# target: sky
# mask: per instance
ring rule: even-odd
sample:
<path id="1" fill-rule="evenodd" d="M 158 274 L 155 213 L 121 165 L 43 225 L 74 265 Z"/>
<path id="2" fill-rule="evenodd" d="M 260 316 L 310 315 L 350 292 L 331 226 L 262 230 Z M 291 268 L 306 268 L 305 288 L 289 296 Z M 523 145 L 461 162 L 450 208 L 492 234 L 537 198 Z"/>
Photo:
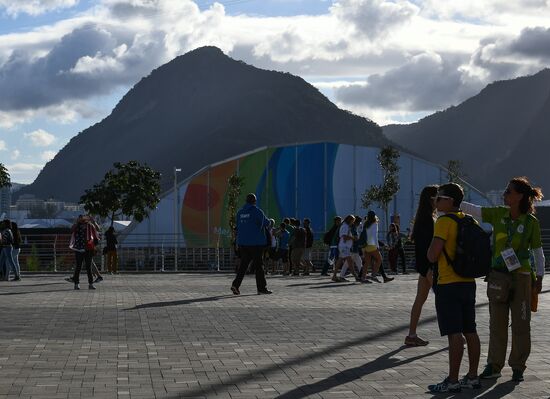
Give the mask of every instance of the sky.
<path id="1" fill-rule="evenodd" d="M 379 124 L 410 123 L 432 113 L 458 104 L 477 93 L 491 82 L 536 73 L 550 64 L 550 0 L 168 0 L 0 0 L 0 162 L 6 166 L 14 182 L 31 183 L 46 163 L 78 133 L 106 117 L 130 88 L 154 69 L 180 55 L 204 45 L 217 46 L 230 56 L 258 67 L 297 74 L 315 86 L 338 106 L 373 120 Z"/>

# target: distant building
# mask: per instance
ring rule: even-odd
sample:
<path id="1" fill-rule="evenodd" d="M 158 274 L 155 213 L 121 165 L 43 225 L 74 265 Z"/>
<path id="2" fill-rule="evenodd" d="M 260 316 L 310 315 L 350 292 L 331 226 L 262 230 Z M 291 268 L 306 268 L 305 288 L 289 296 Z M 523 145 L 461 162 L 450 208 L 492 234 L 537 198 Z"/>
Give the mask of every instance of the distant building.
<path id="1" fill-rule="evenodd" d="M 159 204 L 142 223 L 133 222 L 122 235 L 120 241 L 162 246 L 178 244 L 182 246 L 195 247 L 231 246 L 227 207 L 229 195 L 228 178 L 235 173 L 245 180 L 238 203 L 239 209 L 243 204 L 247 192 L 256 192 L 259 205 L 269 218 L 274 218 L 278 224 L 284 217 L 309 218 L 317 239 L 331 226 L 335 215 L 344 216 L 348 214 L 363 216 L 373 209 L 380 217 L 382 226 L 386 226 L 384 211 L 373 204 L 368 210 L 362 207 L 361 196 L 368 187 L 382 183 L 382 172 L 377 158 L 381 148 L 323 142 L 273 147 L 264 147 L 209 166 L 178 182 L 176 192 L 170 190 L 163 194 Z M 400 189 L 388 206 L 389 215 L 400 215 L 401 229 L 406 230 L 413 220 L 421 191 L 427 184 L 440 184 L 447 181 L 446 170 L 439 166 L 402 151 L 398 162 Z M 466 200 L 481 205 L 489 205 L 487 197 L 465 182 Z M 380 239 L 385 236 L 381 226 Z"/>
<path id="2" fill-rule="evenodd" d="M 16 202 L 16 206 L 18 210 L 25 210 L 30 211 L 37 208 L 44 208 L 44 200 L 36 198 L 37 197 L 31 194 L 22 194 Z"/>

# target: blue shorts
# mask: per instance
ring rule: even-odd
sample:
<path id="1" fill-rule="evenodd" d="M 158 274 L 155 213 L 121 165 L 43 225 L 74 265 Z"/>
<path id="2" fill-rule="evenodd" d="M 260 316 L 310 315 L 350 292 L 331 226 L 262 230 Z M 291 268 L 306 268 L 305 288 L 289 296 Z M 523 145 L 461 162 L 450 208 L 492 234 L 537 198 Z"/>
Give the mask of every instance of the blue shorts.
<path id="1" fill-rule="evenodd" d="M 462 282 L 439 285 L 435 287 L 435 303 L 439 329 L 442 336 L 463 333 L 476 333 L 475 311 L 476 287 L 475 282 Z"/>

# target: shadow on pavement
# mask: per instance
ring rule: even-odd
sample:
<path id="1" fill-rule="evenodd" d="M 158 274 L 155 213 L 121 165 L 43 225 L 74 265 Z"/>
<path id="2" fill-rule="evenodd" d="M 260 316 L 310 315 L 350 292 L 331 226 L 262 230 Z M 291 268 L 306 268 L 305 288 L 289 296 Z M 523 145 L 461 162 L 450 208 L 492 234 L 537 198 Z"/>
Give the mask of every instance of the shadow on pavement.
<path id="1" fill-rule="evenodd" d="M 270 374 L 288 368 L 341 351 L 352 347 L 369 343 L 375 340 L 388 337 L 398 333 L 404 334 L 408 331 L 409 323 L 408 322 L 398 326 L 386 329 L 382 331 L 362 336 L 352 340 L 341 342 L 318 352 L 310 353 L 289 360 L 283 364 L 273 364 L 258 368 L 253 371 L 230 378 L 221 382 L 205 385 L 199 388 L 194 389 L 170 397 L 172 398 L 200 396 L 198 397 L 204 397 L 223 389 L 229 385 L 237 385 L 258 379 L 263 380 Z M 501 385 L 505 385 L 493 394 L 489 391 L 483 399 L 491 399 L 503 396 L 495 396 L 500 392 L 506 392 L 507 389 L 512 389 L 506 384 Z M 425 325 L 437 321 L 436 315 L 422 319 L 417 326 Z M 476 309 L 486 308 L 490 304 L 487 302 L 476 304 Z M 480 391 L 474 391 L 478 395 L 494 384 L 485 387 Z M 453 396 L 437 395 L 436 398 L 440 398 Z M 550 292 L 550 289 L 540 292 L 543 294 Z M 463 393 L 459 397 L 465 397 Z"/>
<path id="2" fill-rule="evenodd" d="M 490 385 L 486 388 L 484 385 L 483 388 L 486 392 L 482 395 L 476 397 L 479 399 L 494 399 L 501 398 L 505 397 L 512 392 L 513 392 L 518 383 L 510 380 L 496 385 L 496 380 L 491 380 Z M 482 380 L 482 384 L 485 385 L 485 381 L 489 380 Z M 487 389 L 494 385 L 494 388 L 490 390 Z"/>
<path id="3" fill-rule="evenodd" d="M 308 289 L 319 289 L 334 288 L 346 286 L 351 286 L 356 285 L 356 282 L 348 281 L 350 282 L 330 282 L 333 283 L 329 285 L 317 286 L 308 287 Z"/>
<path id="4" fill-rule="evenodd" d="M 341 385 L 349 383 L 373 373 L 407 364 L 423 358 L 435 355 L 442 352 L 447 351 L 448 347 L 443 348 L 438 350 L 402 360 L 397 359 L 392 357 L 402 351 L 407 346 L 403 346 L 399 348 L 381 356 L 374 360 L 357 367 L 351 368 L 335 374 L 323 380 L 296 388 L 276 397 L 280 399 L 300 399 L 326 391 Z"/>
<path id="5" fill-rule="evenodd" d="M 73 290 L 72 286 L 69 290 L 69 288 L 61 290 L 44 290 L 28 291 L 10 292 L 6 292 L 0 293 L 0 296 L 21 295 L 28 294 L 42 293 L 61 292 L 66 292 L 70 290 L 71 291 Z"/>
<path id="6" fill-rule="evenodd" d="M 285 287 L 294 287 L 309 286 L 324 285 L 335 284 L 335 282 L 331 280 L 322 279 L 324 280 L 320 282 L 308 283 L 306 283 L 290 284 Z"/>
<path id="7" fill-rule="evenodd" d="M 155 308 L 173 306 L 193 304 L 194 303 L 211 302 L 226 299 L 243 297 L 252 296 L 257 296 L 257 294 L 244 294 L 238 295 L 229 294 L 225 295 L 222 295 L 210 297 L 194 298 L 174 301 L 160 302 L 156 302 L 137 305 L 135 307 L 123 309 L 125 311 L 129 311 L 142 309 L 147 308 Z"/>

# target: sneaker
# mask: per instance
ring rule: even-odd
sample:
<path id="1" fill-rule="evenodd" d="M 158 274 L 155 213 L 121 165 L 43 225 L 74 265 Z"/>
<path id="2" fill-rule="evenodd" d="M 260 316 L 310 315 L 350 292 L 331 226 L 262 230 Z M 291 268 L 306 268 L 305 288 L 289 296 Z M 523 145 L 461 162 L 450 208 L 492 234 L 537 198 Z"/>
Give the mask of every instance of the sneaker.
<path id="1" fill-rule="evenodd" d="M 524 372 L 518 369 L 513 369 L 512 381 L 516 382 L 520 382 L 524 381 L 523 373 Z"/>
<path id="2" fill-rule="evenodd" d="M 240 292 L 238 288 L 234 286 L 231 286 L 231 291 L 232 291 L 234 295 L 240 295 Z"/>
<path id="3" fill-rule="evenodd" d="M 429 341 L 424 340 L 417 336 L 411 337 L 412 336 L 407 336 L 405 339 L 404 344 L 407 346 L 425 346 L 429 344 Z"/>
<path id="4" fill-rule="evenodd" d="M 384 280 L 384 284 L 385 283 L 393 281 L 395 279 L 392 277 L 387 277 L 385 278 L 384 278 L 383 282 Z"/>
<path id="5" fill-rule="evenodd" d="M 80 290 L 80 287 L 78 283 L 75 283 L 74 286 L 74 290 Z"/>
<path id="6" fill-rule="evenodd" d="M 466 375 L 461 379 L 459 381 L 461 388 L 475 389 L 479 389 L 482 387 L 480 382 L 480 378 L 479 377 L 471 378 L 467 375 Z"/>
<path id="7" fill-rule="evenodd" d="M 11 281 L 21 281 L 21 279 L 18 275 L 17 277 L 16 277 Z"/>
<path id="8" fill-rule="evenodd" d="M 308 276 L 311 274 L 309 272 L 305 272 L 304 274 L 303 272 L 303 276 Z"/>
<path id="9" fill-rule="evenodd" d="M 94 281 L 94 283 L 98 283 L 102 281 L 103 281 L 103 277 L 102 276 L 98 276 Z"/>
<path id="10" fill-rule="evenodd" d="M 69 282 L 74 283 L 74 278 L 72 277 L 68 277 L 64 279 L 65 281 Z"/>
<path id="11" fill-rule="evenodd" d="M 362 282 L 360 283 L 367 284 L 372 284 L 372 281 L 369 280 L 365 278 L 366 279 L 359 280 Z"/>
<path id="12" fill-rule="evenodd" d="M 271 291 L 267 289 L 263 289 L 265 290 L 260 290 L 258 291 L 258 295 L 265 295 L 272 294 L 272 291 Z"/>
<path id="13" fill-rule="evenodd" d="M 497 378 L 501 377 L 501 373 L 498 371 L 493 370 L 492 364 L 487 364 L 485 367 L 484 371 L 479 375 L 480 378 L 485 379 L 490 379 Z"/>
<path id="14" fill-rule="evenodd" d="M 89 284 L 89 290 L 95 290 L 96 289 L 94 285 L 93 284 Z"/>
<path id="15" fill-rule="evenodd" d="M 376 276 L 372 275 L 369 277 L 367 277 L 371 280 L 378 283 L 382 283 L 381 282 Z"/>
<path id="16" fill-rule="evenodd" d="M 428 386 L 428 390 L 432 393 L 443 393 L 448 392 L 457 393 L 461 392 L 461 386 L 459 381 L 453 383 L 449 381 L 449 377 L 446 377 L 441 383 L 430 385 Z"/>

